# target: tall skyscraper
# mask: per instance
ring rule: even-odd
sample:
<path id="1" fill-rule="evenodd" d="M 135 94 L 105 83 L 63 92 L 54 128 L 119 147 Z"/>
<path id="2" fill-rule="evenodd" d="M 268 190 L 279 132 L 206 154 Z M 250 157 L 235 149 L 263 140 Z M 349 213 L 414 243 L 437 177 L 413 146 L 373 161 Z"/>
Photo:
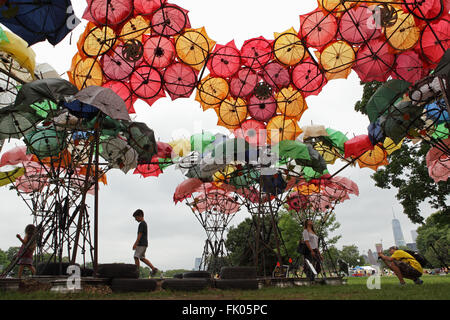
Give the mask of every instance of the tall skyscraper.
<path id="1" fill-rule="evenodd" d="M 416 230 L 411 230 L 411 234 L 413 242 L 414 243 L 416 243 L 416 240 L 418 235 Z"/>
<path id="2" fill-rule="evenodd" d="M 395 218 L 395 214 L 394 217 L 392 221 L 393 235 L 394 235 L 395 245 L 398 247 L 402 246 L 406 246 L 406 242 L 405 242 L 401 227 L 400 222 L 399 220 Z"/>

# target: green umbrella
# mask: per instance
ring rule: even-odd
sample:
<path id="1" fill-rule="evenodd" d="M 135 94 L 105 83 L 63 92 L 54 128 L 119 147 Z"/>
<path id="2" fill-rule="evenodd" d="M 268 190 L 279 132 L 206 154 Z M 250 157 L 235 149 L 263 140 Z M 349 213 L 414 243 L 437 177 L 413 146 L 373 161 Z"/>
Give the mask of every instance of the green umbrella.
<path id="1" fill-rule="evenodd" d="M 28 134 L 25 138 L 28 148 L 28 152 L 33 154 L 40 158 L 48 157 L 58 155 L 66 146 L 65 132 L 61 131 L 57 131 L 53 129 L 42 129 Z"/>
<path id="2" fill-rule="evenodd" d="M 380 124 L 386 136 L 390 138 L 397 144 L 404 138 L 410 129 L 418 128 L 423 126 L 424 122 L 420 118 L 422 114 L 422 109 L 412 104 L 411 101 L 403 101 L 390 107 L 388 113 L 380 118 Z"/>
<path id="3" fill-rule="evenodd" d="M 295 140 L 282 140 L 274 150 L 283 158 L 288 158 L 301 161 L 304 160 L 308 161 L 311 160 L 310 153 L 309 153 L 307 145 Z"/>
<path id="4" fill-rule="evenodd" d="M 129 145 L 136 151 L 139 156 L 139 163 L 146 163 L 150 162 L 152 158 L 157 152 L 157 144 L 155 138 L 154 133 L 145 123 L 137 122 L 131 122 L 128 126 L 125 132 Z"/>
<path id="5" fill-rule="evenodd" d="M 2 28 L 0 26 L 0 42 L 4 41 L 5 42 L 9 43 L 10 42 L 6 34 Z"/>
<path id="6" fill-rule="evenodd" d="M 36 110 L 36 114 L 44 119 L 48 117 L 49 113 L 50 113 L 55 110 L 58 110 L 58 105 L 54 102 L 49 100 L 45 100 L 41 102 L 37 102 L 29 106 L 33 109 Z"/>
<path id="7" fill-rule="evenodd" d="M 322 138 L 326 141 L 332 144 L 332 146 L 336 148 L 339 152 L 343 154 L 344 152 L 344 146 L 345 142 L 349 140 L 346 136 L 345 134 L 340 131 L 329 128 L 326 129 L 328 136 L 323 136 Z"/>
<path id="8" fill-rule="evenodd" d="M 378 88 L 371 98 L 369 100 L 366 106 L 366 110 L 371 123 L 375 122 L 377 118 L 385 113 L 392 104 L 402 97 L 402 96 L 411 85 L 408 81 L 393 79 L 388 81 Z"/>
<path id="9" fill-rule="evenodd" d="M 192 135 L 190 139 L 191 145 L 191 151 L 198 151 L 199 153 L 203 153 L 211 148 L 211 144 L 215 141 L 216 137 L 216 136 L 211 133 L 207 132 L 204 132 L 204 133 Z"/>
<path id="10" fill-rule="evenodd" d="M 36 126 L 40 119 L 35 114 L 27 112 L 19 111 L 15 110 L 14 106 L 9 106 L 4 108 L 0 109 L 0 139 L 4 139 L 15 138 L 19 139 L 30 132 L 35 130 Z"/>
<path id="11" fill-rule="evenodd" d="M 437 139 L 445 139 L 449 137 L 449 130 L 446 126 L 446 123 L 441 123 L 436 127 L 435 131 L 432 136 L 432 138 Z"/>
<path id="12" fill-rule="evenodd" d="M 249 167 L 248 167 L 241 170 L 237 170 L 237 171 L 233 173 L 233 175 L 230 180 L 229 184 L 230 184 L 239 189 L 240 188 L 245 188 L 258 182 L 260 177 L 260 172 L 253 169 Z"/>
<path id="13" fill-rule="evenodd" d="M 319 172 L 310 167 L 304 167 L 303 169 L 303 173 L 305 180 L 309 181 L 312 179 L 317 179 L 321 177 L 326 174 L 329 174 L 328 170 L 326 168 L 325 170 L 321 172 L 319 170 Z"/>

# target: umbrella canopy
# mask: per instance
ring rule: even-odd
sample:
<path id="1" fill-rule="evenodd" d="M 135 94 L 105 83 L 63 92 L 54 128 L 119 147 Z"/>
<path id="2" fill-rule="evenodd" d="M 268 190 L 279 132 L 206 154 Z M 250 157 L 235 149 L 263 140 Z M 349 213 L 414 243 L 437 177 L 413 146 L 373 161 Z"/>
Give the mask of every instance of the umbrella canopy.
<path id="1" fill-rule="evenodd" d="M 265 122 L 269 121 L 276 112 L 277 106 L 275 99 L 271 96 L 267 98 L 260 98 L 255 95 L 250 97 L 248 107 L 248 111 L 250 116 L 255 120 Z"/>
<path id="2" fill-rule="evenodd" d="M 162 88 L 162 77 L 158 70 L 152 67 L 148 66 L 142 66 L 137 68 L 131 76 L 130 81 L 131 88 L 136 95 L 140 98 L 146 100 L 164 96 L 164 92 Z"/>
<path id="3" fill-rule="evenodd" d="M 175 57 L 175 48 L 173 42 L 167 38 L 159 36 L 151 37 L 147 39 L 144 45 L 144 58 L 148 65 L 157 68 L 162 68 L 166 67 L 171 64 Z"/>
<path id="4" fill-rule="evenodd" d="M 344 143 L 345 155 L 346 158 L 351 157 L 357 158 L 358 157 L 367 151 L 372 150 L 373 146 L 368 136 L 369 135 L 359 135 L 349 140 Z"/>
<path id="5" fill-rule="evenodd" d="M 296 88 L 300 90 L 303 94 L 305 98 L 310 95 L 317 95 L 321 91 L 323 86 L 326 84 L 327 80 L 324 74 L 314 62 L 306 60 L 294 67 L 292 74 L 292 81 Z"/>
<path id="6" fill-rule="evenodd" d="M 281 33 L 274 33 L 275 40 L 273 47 L 274 55 L 277 60 L 283 64 L 290 66 L 298 64 L 303 58 L 305 54 L 305 48 L 293 27 Z"/>
<path id="7" fill-rule="evenodd" d="M 227 128 L 231 130 L 237 128 L 242 122 L 246 120 L 248 111 L 247 108 L 246 101 L 240 98 L 234 99 L 233 97 L 229 97 L 229 98 L 223 101 L 217 111 L 218 117 L 218 124 Z"/>
<path id="8" fill-rule="evenodd" d="M 116 80 L 120 81 L 128 78 L 137 66 L 141 64 L 143 60 L 142 58 L 137 61 L 129 61 L 124 55 L 125 50 L 123 49 L 127 47 L 123 45 L 119 45 L 110 56 L 109 54 L 102 55 L 102 69 L 106 77 L 111 80 Z"/>
<path id="9" fill-rule="evenodd" d="M 381 86 L 377 90 L 374 94 L 369 100 L 366 107 L 367 112 L 370 122 L 375 122 L 376 119 L 387 111 L 387 108 L 392 104 L 405 93 L 407 89 L 411 85 L 408 81 L 394 79 L 388 81 Z"/>
<path id="10" fill-rule="evenodd" d="M 280 89 L 286 87 L 291 83 L 290 76 L 288 69 L 284 67 L 278 63 L 274 62 L 269 62 L 264 68 L 262 74 L 265 82 L 272 88 L 276 91 L 282 90 Z M 256 86 L 256 82 L 254 86 Z"/>
<path id="11" fill-rule="evenodd" d="M 253 93 L 255 87 L 256 87 L 258 80 L 258 76 L 252 69 L 248 68 L 244 68 L 239 70 L 235 76 L 231 79 L 230 84 L 230 93 L 235 97 L 246 97 Z"/>
<path id="12" fill-rule="evenodd" d="M 411 83 L 414 83 L 424 77 L 425 74 L 423 62 L 417 53 L 412 51 L 408 51 L 397 55 L 396 61 L 395 72 L 392 73 L 392 77 L 395 79 L 399 79 L 407 81 Z"/>
<path id="13" fill-rule="evenodd" d="M 281 113 L 288 117 L 299 119 L 302 115 L 308 108 L 305 100 L 302 95 L 300 91 L 296 90 L 292 87 L 284 88 L 279 91 L 276 96 L 277 106 L 277 110 Z"/>
<path id="14" fill-rule="evenodd" d="M 208 68 L 213 76 L 225 78 L 231 77 L 233 75 L 240 69 L 241 65 L 241 61 L 240 52 L 237 48 L 233 40 L 224 45 L 217 44 L 208 62 Z"/>
<path id="15" fill-rule="evenodd" d="M 109 81 L 102 86 L 109 89 L 113 91 L 124 101 L 127 108 L 128 113 L 131 114 L 135 113 L 134 106 L 133 108 L 134 103 L 137 99 L 132 93 L 131 89 L 128 84 L 122 83 L 124 82 L 114 81 Z"/>
<path id="16" fill-rule="evenodd" d="M 75 94 L 74 98 L 82 103 L 93 106 L 97 108 L 107 115 L 114 119 L 121 120 L 129 121 L 131 120 L 128 114 L 127 107 L 125 103 L 120 96 L 116 94 L 113 90 L 103 87 L 95 86 L 91 86 L 86 88 Z"/>
<path id="17" fill-rule="evenodd" d="M 431 63 L 436 64 L 440 61 L 445 52 L 447 51 L 450 46 L 450 21 L 447 19 L 442 19 L 438 21 L 427 25 L 424 29 L 420 41 L 420 45 L 423 53 Z"/>
<path id="18" fill-rule="evenodd" d="M 267 141 L 266 125 L 262 122 L 252 119 L 248 119 L 242 123 L 240 127 L 234 130 L 234 135 L 238 138 L 244 139 L 251 145 L 256 146 L 265 145 Z"/>
<path id="19" fill-rule="evenodd" d="M 282 140 L 275 149 L 281 157 L 293 159 L 292 160 L 300 159 L 298 160 L 310 160 L 311 158 L 308 149 L 307 145 L 304 144 L 298 141 L 290 140 Z"/>
<path id="20" fill-rule="evenodd" d="M 381 34 L 381 27 L 376 26 L 374 14 L 366 5 L 362 4 L 362 5 L 352 8 L 349 10 L 345 11 L 341 17 L 339 24 L 339 32 L 343 39 L 348 42 L 352 44 L 361 44 L 366 42 L 372 39 L 378 38 Z"/>
<path id="21" fill-rule="evenodd" d="M 391 47 L 397 50 L 405 50 L 412 49 L 418 43 L 420 36 L 420 30 L 415 21 L 414 16 L 409 13 L 410 12 L 406 12 L 401 8 L 397 8 L 395 12 L 396 19 L 394 24 L 390 25 L 385 28 L 385 35 L 388 42 Z"/>
<path id="22" fill-rule="evenodd" d="M 21 163 L 31 161 L 32 157 L 32 155 L 26 153 L 28 147 L 24 146 L 19 146 L 7 151 L 2 154 L 0 161 L 0 167 L 2 167 L 8 165 L 12 165 L 10 166 L 21 164 Z"/>
<path id="23" fill-rule="evenodd" d="M 177 54 L 180 60 L 195 69 L 200 71 L 203 67 L 207 57 L 212 50 L 215 45 L 215 41 L 209 38 L 204 28 L 203 27 L 198 29 L 187 29 L 181 36 L 176 37 L 175 44 Z"/>
<path id="24" fill-rule="evenodd" d="M 18 178 L 24 175 L 25 171 L 25 168 L 17 168 L 13 170 L 6 172 L 0 172 L 0 186 L 3 186 L 14 182 Z"/>
<path id="25" fill-rule="evenodd" d="M 368 42 L 358 51 L 354 68 L 362 82 L 374 81 L 378 81 L 382 82 L 386 81 L 394 65 L 395 57 L 389 50 L 389 46 L 387 46 L 384 40 L 379 39 L 375 39 Z"/>
<path id="26" fill-rule="evenodd" d="M 272 57 L 272 46 L 271 42 L 267 40 L 263 37 L 258 37 L 245 41 L 241 49 L 241 55 L 242 61 L 244 65 L 253 69 L 258 70 L 264 67 L 269 61 Z"/>
<path id="27" fill-rule="evenodd" d="M 350 73 L 353 64 L 355 60 L 356 55 L 354 50 L 352 46 L 343 40 L 339 40 L 331 43 L 326 46 L 317 54 L 319 57 L 319 61 L 321 65 L 326 72 L 326 76 L 328 80 L 342 78 L 346 79 Z"/>
<path id="28" fill-rule="evenodd" d="M 330 14 L 326 14 L 318 9 L 308 14 L 300 16 L 300 23 L 301 27 L 299 35 L 306 43 L 309 47 L 319 48 L 327 44 L 335 38 L 337 31 L 337 22 L 335 17 Z"/>
<path id="29" fill-rule="evenodd" d="M 225 79 L 207 76 L 199 82 L 197 89 L 197 94 L 196 99 L 202 106 L 204 110 L 218 106 L 228 95 L 229 91 L 229 87 L 228 83 Z"/>
<path id="30" fill-rule="evenodd" d="M 184 30 L 191 27 L 190 22 L 188 16 L 188 11 L 176 5 L 172 4 L 169 4 L 162 6 L 153 13 L 151 20 L 152 29 L 156 34 L 164 36 L 173 36 L 181 34 Z"/>
<path id="31" fill-rule="evenodd" d="M 283 140 L 295 140 L 302 132 L 302 131 L 295 120 L 287 118 L 283 115 L 279 115 L 274 117 L 268 122 L 267 127 L 268 140 L 273 144 L 278 143 Z"/>
<path id="32" fill-rule="evenodd" d="M 204 153 L 207 150 L 211 149 L 211 144 L 215 141 L 216 137 L 216 136 L 209 132 L 203 132 L 201 133 L 192 135 L 190 139 L 191 147 L 191 151 L 196 151 L 200 153 Z"/>
<path id="33" fill-rule="evenodd" d="M 38 116 L 33 113 L 25 112 L 21 111 L 17 111 L 12 107 L 6 107 L 0 110 L 0 139 L 16 138 L 19 139 L 28 133 L 34 130 L 36 125 L 40 120 Z"/>
<path id="34" fill-rule="evenodd" d="M 112 26 L 121 24 L 123 22 L 132 14 L 133 10 L 133 0 L 114 0 L 105 2 L 101 0 L 87 0 L 88 5 L 82 17 L 87 20 L 95 23 L 101 25 L 107 24 Z"/>
<path id="35" fill-rule="evenodd" d="M 164 75 L 164 87 L 167 92 L 173 101 L 174 100 L 180 98 L 186 98 L 190 97 L 194 90 L 197 84 L 197 72 L 193 69 L 186 65 L 181 63 L 173 63 L 165 70 Z"/>
<path id="36" fill-rule="evenodd" d="M 100 155 L 108 162 L 111 167 L 119 169 L 125 173 L 132 169 L 137 167 L 138 161 L 138 154 L 133 148 L 128 145 L 126 141 L 118 138 L 112 137 L 105 139 L 100 142 Z"/>
<path id="37" fill-rule="evenodd" d="M 148 127 L 145 123 L 137 122 L 132 122 L 126 127 L 125 135 L 129 144 L 137 153 L 139 157 L 138 160 L 139 163 L 147 163 L 151 161 L 154 155 L 158 152 L 155 138 L 153 130 Z"/>
<path id="38" fill-rule="evenodd" d="M 379 167 L 384 165 L 388 165 L 389 163 L 387 159 L 387 152 L 381 147 L 377 145 L 375 145 L 373 150 L 369 150 L 360 156 L 357 161 L 361 169 L 362 168 L 367 167 L 372 169 L 376 171 Z"/>
<path id="39" fill-rule="evenodd" d="M 65 148 L 67 143 L 65 139 L 65 132 L 57 131 L 53 129 L 45 129 L 43 130 L 39 130 L 28 134 L 25 138 L 27 142 L 28 150 L 31 153 L 35 155 L 39 158 L 50 157 L 58 155 Z"/>
<path id="40" fill-rule="evenodd" d="M 328 136 L 324 136 L 323 139 L 331 143 L 339 152 L 344 153 L 345 146 L 345 142 L 349 140 L 345 134 L 337 130 L 331 129 L 332 128 L 327 128 L 326 130 L 328 134 Z"/>

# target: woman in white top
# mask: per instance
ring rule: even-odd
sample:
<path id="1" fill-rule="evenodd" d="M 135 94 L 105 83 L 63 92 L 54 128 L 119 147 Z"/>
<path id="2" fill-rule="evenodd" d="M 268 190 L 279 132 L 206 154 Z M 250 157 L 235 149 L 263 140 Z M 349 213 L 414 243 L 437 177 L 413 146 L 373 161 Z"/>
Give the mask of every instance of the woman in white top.
<path id="1" fill-rule="evenodd" d="M 315 276 L 311 269 L 307 264 L 306 259 L 312 264 L 318 275 L 321 270 L 321 261 L 323 258 L 319 250 L 318 245 L 318 237 L 315 232 L 312 220 L 309 219 L 304 222 L 303 240 L 308 248 L 310 250 L 306 250 L 305 257 L 304 270 L 306 274 L 312 282 L 314 280 Z"/>

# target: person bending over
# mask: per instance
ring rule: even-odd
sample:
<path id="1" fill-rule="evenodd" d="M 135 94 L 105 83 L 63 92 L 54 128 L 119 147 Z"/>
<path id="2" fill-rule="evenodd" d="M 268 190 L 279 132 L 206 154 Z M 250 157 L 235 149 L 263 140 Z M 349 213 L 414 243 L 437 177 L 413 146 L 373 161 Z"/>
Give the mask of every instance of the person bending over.
<path id="1" fill-rule="evenodd" d="M 422 276 L 423 272 L 422 266 L 420 264 L 413 256 L 403 250 L 399 250 L 397 246 L 393 246 L 389 248 L 389 252 L 390 256 L 386 256 L 380 252 L 378 254 L 379 256 L 385 263 L 394 273 L 398 278 L 402 286 L 407 284 L 405 283 L 404 278 L 412 280 L 417 284 L 421 284 L 424 282 L 419 278 Z"/>

